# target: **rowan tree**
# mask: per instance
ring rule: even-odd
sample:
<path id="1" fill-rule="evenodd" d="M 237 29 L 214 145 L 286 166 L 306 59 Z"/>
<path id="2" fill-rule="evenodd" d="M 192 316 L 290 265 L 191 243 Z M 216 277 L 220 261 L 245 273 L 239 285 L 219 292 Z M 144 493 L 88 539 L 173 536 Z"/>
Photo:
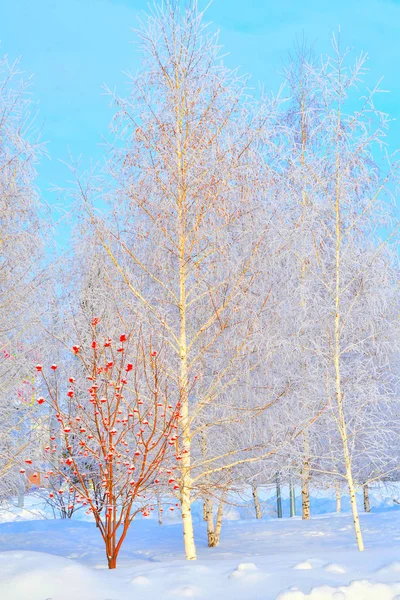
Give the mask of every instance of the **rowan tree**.
<path id="1" fill-rule="evenodd" d="M 153 509 L 157 487 L 162 483 L 176 489 L 175 470 L 183 457 L 176 450 L 177 433 L 181 404 L 179 399 L 170 405 L 169 385 L 164 366 L 163 351 L 145 343 L 139 332 L 121 335 L 115 340 L 108 339 L 97 318 L 93 318 L 91 330 L 91 342 L 86 346 L 74 345 L 72 349 L 77 365 L 61 378 L 56 363 L 45 369 L 41 364 L 35 366 L 42 378 L 43 396 L 37 397 L 37 403 L 47 405 L 57 420 L 49 418 L 44 438 L 50 441 L 44 445 L 45 476 L 51 482 L 64 482 L 58 490 L 50 489 L 49 498 L 72 494 L 73 502 L 65 505 L 66 511 L 72 511 L 76 504 L 83 506 L 92 514 L 104 541 L 109 569 L 115 568 L 118 555 L 131 523 L 139 513 L 147 517 Z"/>

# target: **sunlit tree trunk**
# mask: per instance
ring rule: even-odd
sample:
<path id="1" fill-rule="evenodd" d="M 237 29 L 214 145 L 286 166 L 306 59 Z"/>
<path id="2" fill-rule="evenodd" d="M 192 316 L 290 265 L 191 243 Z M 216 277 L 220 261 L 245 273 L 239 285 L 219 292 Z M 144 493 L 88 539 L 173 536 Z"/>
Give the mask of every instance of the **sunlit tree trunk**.
<path id="1" fill-rule="evenodd" d="M 338 481 L 336 485 L 335 493 L 336 499 L 336 512 L 339 513 L 341 512 L 341 488 L 340 481 Z"/>
<path id="2" fill-rule="evenodd" d="M 290 504 L 290 517 L 292 517 L 296 516 L 296 507 L 295 488 L 292 480 L 291 478 L 289 484 Z"/>
<path id="3" fill-rule="evenodd" d="M 254 483 L 252 486 L 252 493 L 254 504 L 255 509 L 256 519 L 261 519 L 262 517 L 262 512 L 260 503 L 259 499 L 257 486 Z"/>
<path id="4" fill-rule="evenodd" d="M 203 516 L 203 521 L 206 522 L 207 522 L 207 498 L 206 496 L 203 500 L 203 510 L 202 514 Z"/>
<path id="5" fill-rule="evenodd" d="M 280 485 L 279 474 L 276 474 L 276 491 L 277 511 L 277 516 L 278 518 L 282 518 L 282 505 L 281 490 Z"/>
<path id="6" fill-rule="evenodd" d="M 223 493 L 218 504 L 218 508 L 216 518 L 215 529 L 214 527 L 214 523 L 212 518 L 212 525 L 208 533 L 208 547 L 214 547 L 219 545 L 223 518 L 223 512 L 226 500 L 226 496 L 228 491 L 226 488 Z M 212 505 L 211 507 L 211 516 L 212 514 Z"/>
<path id="7" fill-rule="evenodd" d="M 363 551 L 364 547 L 358 512 L 349 445 L 346 420 L 344 415 L 342 384 L 341 369 L 341 328 L 342 324 L 341 315 L 341 295 L 342 291 L 341 272 L 342 229 L 341 218 L 340 156 L 339 153 L 339 146 L 341 123 L 341 110 L 339 105 L 337 116 L 337 135 L 335 187 L 335 289 L 334 304 L 335 308 L 334 321 L 334 338 L 333 359 L 335 379 L 335 388 L 338 413 L 338 423 L 340 436 L 342 444 L 346 477 L 350 498 L 355 533 L 357 544 L 359 551 Z"/>
<path id="8" fill-rule="evenodd" d="M 363 493 L 364 507 L 364 511 L 368 513 L 369 513 L 371 509 L 370 505 L 369 492 L 369 488 L 367 483 L 366 482 L 363 486 Z"/>
<path id="9" fill-rule="evenodd" d="M 207 526 L 207 532 L 208 546 L 210 547 L 214 545 L 215 535 L 214 521 L 213 510 L 213 502 L 211 497 L 207 496 L 204 502 L 205 510 L 205 514 Z"/>
<path id="10" fill-rule="evenodd" d="M 185 152 L 182 146 L 183 133 L 183 116 L 185 108 L 186 97 L 182 93 L 182 101 L 176 105 L 176 127 L 177 133 L 176 137 L 177 143 L 176 152 L 178 187 L 178 199 L 179 255 L 179 345 L 180 371 L 179 383 L 182 420 L 181 421 L 181 430 L 182 444 L 185 451 L 182 460 L 180 493 L 185 552 L 187 560 L 196 560 L 196 554 L 193 525 L 191 510 L 191 494 L 192 490 L 191 469 L 191 440 L 189 406 L 188 379 L 188 353 L 186 328 L 187 314 L 187 299 L 186 295 L 187 265 L 188 256 L 186 248 L 187 206 L 186 183 L 186 165 Z M 175 66 L 175 92 L 179 98 L 180 78 L 178 65 Z"/>
<path id="11" fill-rule="evenodd" d="M 310 494 L 309 490 L 310 472 L 310 461 L 309 454 L 310 450 L 308 432 L 303 433 L 304 449 L 304 456 L 301 477 L 301 482 L 302 512 L 302 519 L 306 520 L 310 518 Z"/>
<path id="12" fill-rule="evenodd" d="M 221 531 L 223 518 L 223 512 L 225 504 L 225 494 L 221 499 L 219 503 L 217 514 L 216 522 L 215 535 L 215 545 L 218 545 L 220 540 Z"/>
<path id="13" fill-rule="evenodd" d="M 23 508 L 24 506 L 24 497 L 25 495 L 24 490 L 20 490 L 19 494 L 18 495 L 18 508 Z"/>
<path id="14" fill-rule="evenodd" d="M 163 516 L 162 503 L 160 495 L 157 495 L 157 506 L 158 520 L 158 524 L 161 526 L 163 523 Z"/>

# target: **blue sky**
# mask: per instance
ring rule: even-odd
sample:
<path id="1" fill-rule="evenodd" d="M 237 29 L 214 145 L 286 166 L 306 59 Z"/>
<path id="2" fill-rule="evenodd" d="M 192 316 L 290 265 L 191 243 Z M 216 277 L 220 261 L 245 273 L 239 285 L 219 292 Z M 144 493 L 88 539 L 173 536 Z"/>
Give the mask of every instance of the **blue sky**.
<path id="1" fill-rule="evenodd" d="M 98 161 L 102 158 L 101 135 L 106 133 L 111 114 L 107 98 L 102 93 L 102 84 L 106 83 L 122 92 L 124 87 L 123 70 L 137 71 L 141 62 L 133 42 L 135 38 L 132 28 L 137 26 L 137 17 L 148 7 L 145 0 L 12 0 L 0 0 L 0 30 L 1 50 L 12 58 L 21 56 L 23 70 L 34 75 L 33 94 L 39 105 L 38 125 L 42 128 L 43 139 L 48 140 L 48 149 L 51 159 L 45 159 L 38 169 L 38 182 L 43 198 L 52 205 L 57 205 L 57 196 L 48 189 L 53 185 L 64 187 L 70 175 L 62 161 L 68 161 L 69 150 L 74 157 L 82 155 L 82 166 L 87 166 L 90 160 Z M 261 82 L 268 89 L 277 90 L 280 80 L 278 72 L 296 36 L 305 36 L 309 42 L 314 42 L 317 53 L 329 51 L 331 33 L 341 26 L 343 44 L 354 48 L 355 55 L 363 50 L 369 52 L 370 83 L 384 75 L 384 87 L 392 92 L 381 96 L 379 106 L 398 121 L 393 123 L 388 140 L 393 148 L 400 145 L 400 0 L 214 0 L 207 13 L 208 18 L 220 32 L 220 39 L 228 55 L 225 61 L 231 66 L 240 66 L 243 72 L 251 73 L 254 86 Z"/>

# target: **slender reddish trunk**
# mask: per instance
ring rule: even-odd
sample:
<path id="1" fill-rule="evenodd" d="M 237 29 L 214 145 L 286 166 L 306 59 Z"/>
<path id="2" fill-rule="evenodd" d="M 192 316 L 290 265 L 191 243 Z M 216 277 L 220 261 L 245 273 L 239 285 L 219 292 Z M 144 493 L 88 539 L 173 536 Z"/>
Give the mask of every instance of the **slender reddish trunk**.
<path id="1" fill-rule="evenodd" d="M 115 538 L 114 540 L 110 537 L 109 536 L 106 540 L 106 551 L 108 566 L 109 569 L 115 569 L 117 564 L 117 553 L 115 550 Z"/>

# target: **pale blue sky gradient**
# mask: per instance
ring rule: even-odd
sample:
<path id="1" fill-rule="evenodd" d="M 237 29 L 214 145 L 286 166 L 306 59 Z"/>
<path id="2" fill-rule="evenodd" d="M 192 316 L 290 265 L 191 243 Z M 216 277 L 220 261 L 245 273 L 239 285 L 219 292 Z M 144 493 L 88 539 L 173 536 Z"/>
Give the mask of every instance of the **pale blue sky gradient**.
<path id="1" fill-rule="evenodd" d="M 45 200 L 54 205 L 58 199 L 48 191 L 51 185 L 65 186 L 70 174 L 61 161 L 68 161 L 68 148 L 74 157 L 83 154 L 82 167 L 88 166 L 90 159 L 97 161 L 102 158 L 101 135 L 106 133 L 111 114 L 107 99 L 102 93 L 102 84 L 106 83 L 122 92 L 124 88 L 123 70 L 137 71 L 141 62 L 135 46 L 133 28 L 137 26 L 137 15 L 145 11 L 148 3 L 143 0 L 12 0 L 0 0 L 0 29 L 1 51 L 13 58 L 21 55 L 23 70 L 34 75 L 32 91 L 39 104 L 38 124 L 42 129 L 43 139 L 50 141 L 47 147 L 52 160 L 44 160 L 39 167 L 38 185 Z M 354 48 L 355 55 L 363 50 L 369 52 L 370 84 L 384 74 L 383 87 L 392 92 L 381 96 L 379 106 L 398 121 L 393 123 L 388 140 L 393 149 L 400 144 L 400 0 L 214 0 L 206 16 L 220 32 L 220 40 L 229 56 L 225 59 L 229 66 L 240 66 L 242 72 L 251 73 L 254 87 L 261 83 L 268 89 L 277 90 L 280 82 L 279 71 L 296 36 L 305 36 L 309 42 L 314 42 L 317 53 L 329 51 L 331 34 L 341 26 L 342 43 Z"/>

